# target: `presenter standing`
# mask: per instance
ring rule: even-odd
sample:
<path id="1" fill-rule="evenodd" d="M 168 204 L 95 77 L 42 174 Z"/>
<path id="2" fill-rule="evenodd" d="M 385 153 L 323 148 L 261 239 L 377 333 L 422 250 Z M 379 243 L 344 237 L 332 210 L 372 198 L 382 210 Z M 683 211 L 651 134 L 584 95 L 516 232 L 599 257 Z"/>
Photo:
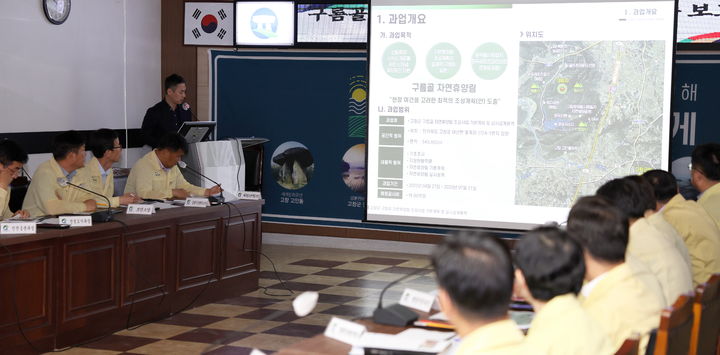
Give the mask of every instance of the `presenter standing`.
<path id="1" fill-rule="evenodd" d="M 163 100 L 147 110 L 141 128 L 144 144 L 156 149 L 157 144 L 164 135 L 171 132 L 177 132 L 184 122 L 192 120 L 192 115 L 188 104 L 184 103 L 187 87 L 184 79 L 180 76 L 176 74 L 172 74 L 165 79 L 164 84 L 165 94 Z"/>

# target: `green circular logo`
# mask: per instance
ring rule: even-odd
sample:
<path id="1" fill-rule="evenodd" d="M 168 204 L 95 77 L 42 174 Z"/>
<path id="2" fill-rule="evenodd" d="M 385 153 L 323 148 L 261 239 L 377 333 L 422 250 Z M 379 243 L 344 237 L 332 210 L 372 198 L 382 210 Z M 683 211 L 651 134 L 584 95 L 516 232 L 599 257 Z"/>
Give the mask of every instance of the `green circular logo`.
<path id="1" fill-rule="evenodd" d="M 459 51 L 456 47 L 449 43 L 438 43 L 430 49 L 427 55 L 427 68 L 431 75 L 438 79 L 446 79 L 450 78 L 456 74 L 460 68 L 461 58 Z"/>
<path id="2" fill-rule="evenodd" d="M 488 42 L 481 45 L 475 50 L 472 56 L 471 65 L 474 71 L 479 78 L 487 80 L 494 80 L 501 76 L 504 72 L 507 66 L 507 54 L 503 48 L 497 43 Z"/>
<path id="3" fill-rule="evenodd" d="M 405 43 L 397 42 L 387 47 L 383 55 L 383 66 L 386 73 L 393 78 L 404 78 L 410 75 L 414 69 L 416 62 L 415 54 L 411 46 Z"/>

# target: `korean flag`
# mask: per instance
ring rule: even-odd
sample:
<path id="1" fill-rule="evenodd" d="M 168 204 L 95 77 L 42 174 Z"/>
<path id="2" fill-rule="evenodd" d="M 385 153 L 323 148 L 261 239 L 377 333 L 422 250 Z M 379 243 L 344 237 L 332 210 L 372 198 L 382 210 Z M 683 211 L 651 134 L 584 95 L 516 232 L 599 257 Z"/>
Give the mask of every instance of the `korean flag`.
<path id="1" fill-rule="evenodd" d="M 224 2 L 220 3 L 204 2 L 185 2 L 185 9 L 184 34 L 184 45 L 233 46 L 233 3 Z"/>

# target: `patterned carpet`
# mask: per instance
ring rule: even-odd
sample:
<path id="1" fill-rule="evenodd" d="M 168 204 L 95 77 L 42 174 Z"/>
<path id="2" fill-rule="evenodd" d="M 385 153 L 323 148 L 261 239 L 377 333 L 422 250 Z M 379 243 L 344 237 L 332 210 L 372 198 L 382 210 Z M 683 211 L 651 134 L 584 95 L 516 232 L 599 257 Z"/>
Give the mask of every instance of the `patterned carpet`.
<path id="1" fill-rule="evenodd" d="M 292 296 L 277 278 L 271 264 L 264 257 L 261 264 L 260 287 L 267 287 L 238 297 L 193 308 L 166 319 L 130 330 L 123 330 L 95 342 L 61 352 L 65 354 L 248 354 L 254 347 L 269 354 L 303 339 L 322 333 L 332 316 L 350 319 L 369 317 L 376 306 L 381 290 L 388 282 L 414 272 L 419 272 L 401 285 L 391 288 L 385 295 L 384 304 L 396 303 L 405 286 L 427 292 L 436 288 L 431 269 L 419 270 L 429 265 L 429 257 L 420 255 L 291 246 L 265 245 L 263 250 L 273 261 L 285 286 L 296 293 Z M 291 300 L 303 291 L 318 291 L 320 295 L 317 307 L 310 315 L 299 319 L 292 311 Z"/>

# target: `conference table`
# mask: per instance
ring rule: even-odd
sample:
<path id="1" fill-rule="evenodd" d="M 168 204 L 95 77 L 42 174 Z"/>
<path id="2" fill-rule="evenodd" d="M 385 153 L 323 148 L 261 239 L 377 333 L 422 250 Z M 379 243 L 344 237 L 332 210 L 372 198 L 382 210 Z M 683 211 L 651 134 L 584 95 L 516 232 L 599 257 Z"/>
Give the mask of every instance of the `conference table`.
<path id="1" fill-rule="evenodd" d="M 346 343 L 327 337 L 322 334 L 312 337 L 301 341 L 278 351 L 275 355 L 307 355 L 311 354 L 324 355 L 332 355 L 347 354 L 351 350 L 352 346 Z M 391 334 L 396 334 L 409 328 L 396 326 L 384 325 L 373 322 L 372 319 L 361 319 L 354 321 L 366 326 L 368 332 L 373 332 Z M 426 316 L 426 313 L 418 313 Z"/>
<path id="2" fill-rule="evenodd" d="M 328 337 L 322 334 L 318 334 L 310 338 L 302 340 L 296 343 L 282 349 L 275 353 L 275 355 L 335 355 L 348 354 L 353 347 L 348 344 Z M 368 332 L 391 334 L 396 334 L 413 327 L 412 325 L 408 326 L 394 326 L 375 323 L 371 318 L 364 318 L 353 321 L 365 326 Z M 511 311 L 517 311 L 528 312 L 529 306 L 525 301 L 513 301 L 510 307 Z M 429 313 L 412 310 L 418 314 L 419 319 L 426 319 L 431 315 Z M 451 331 L 443 329 L 429 329 L 439 331 Z M 527 328 L 522 331 L 527 333 Z"/>
<path id="3" fill-rule="evenodd" d="M 163 318 L 191 307 L 247 293 L 258 288 L 261 239 L 261 209 L 263 200 L 253 201 L 236 201 L 229 204 L 200 208 L 183 207 L 161 210 L 152 215 L 129 215 L 122 213 L 115 215 L 115 221 L 65 229 L 38 229 L 38 233 L 30 235 L 0 235 L 0 354 L 33 353 L 72 346 L 128 327 Z"/>

